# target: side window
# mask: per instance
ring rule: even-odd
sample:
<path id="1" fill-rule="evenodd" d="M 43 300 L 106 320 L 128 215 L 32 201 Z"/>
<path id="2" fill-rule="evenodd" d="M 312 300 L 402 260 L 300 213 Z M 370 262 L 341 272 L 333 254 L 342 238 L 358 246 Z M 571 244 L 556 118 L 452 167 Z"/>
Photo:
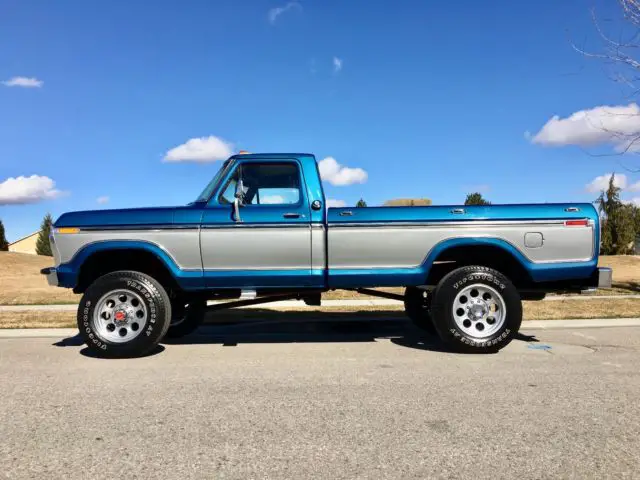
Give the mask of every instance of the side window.
<path id="1" fill-rule="evenodd" d="M 237 168 L 233 176 L 222 193 L 221 194 L 219 199 L 220 203 L 229 204 L 233 203 L 235 196 L 238 174 L 240 169 Z"/>
<path id="2" fill-rule="evenodd" d="M 243 204 L 248 205 L 290 205 L 299 203 L 301 197 L 300 192 L 300 177 L 298 167 L 295 163 L 243 163 L 236 169 L 231 179 L 220 196 L 220 203 L 233 203 L 238 179 L 242 179 L 244 193 Z"/>

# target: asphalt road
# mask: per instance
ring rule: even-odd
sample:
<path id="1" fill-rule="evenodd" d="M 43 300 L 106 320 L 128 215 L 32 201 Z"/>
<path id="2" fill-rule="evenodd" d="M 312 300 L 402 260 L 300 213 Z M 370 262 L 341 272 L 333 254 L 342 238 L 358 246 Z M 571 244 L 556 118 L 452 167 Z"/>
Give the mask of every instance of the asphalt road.
<path id="1" fill-rule="evenodd" d="M 639 327 L 522 332 L 536 337 L 516 341 L 495 355 L 463 355 L 444 352 L 437 343 L 424 342 L 407 323 L 378 322 L 268 325 L 264 324 L 218 327 L 207 337 L 168 346 L 143 359 L 105 360 L 89 357 L 75 339 L 0 339 L 0 478 L 219 478 L 346 479 L 377 478 L 640 478 L 640 331 Z"/>

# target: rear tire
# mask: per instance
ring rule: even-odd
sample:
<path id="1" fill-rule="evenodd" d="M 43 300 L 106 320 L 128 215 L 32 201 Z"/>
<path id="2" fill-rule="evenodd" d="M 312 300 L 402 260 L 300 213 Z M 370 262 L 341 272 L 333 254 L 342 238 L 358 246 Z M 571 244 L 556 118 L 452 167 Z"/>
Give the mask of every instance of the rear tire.
<path id="1" fill-rule="evenodd" d="M 165 290 L 157 280 L 143 273 L 131 271 L 117 271 L 102 276 L 87 288 L 81 300 L 78 311 L 77 321 L 80 334 L 90 351 L 97 356 L 107 358 L 123 358 L 143 356 L 153 350 L 166 333 L 170 323 L 171 311 L 170 300 Z"/>
<path id="2" fill-rule="evenodd" d="M 172 316 L 170 325 L 166 335 L 167 338 L 181 338 L 190 334 L 196 330 L 203 322 L 206 310 L 206 300 L 188 300 L 188 303 L 181 302 L 172 304 Z"/>
<path id="3" fill-rule="evenodd" d="M 461 267 L 451 272 L 442 279 L 435 290 L 431 311 L 435 326 L 441 338 L 455 350 L 476 353 L 496 352 L 508 345 L 518 332 L 522 321 L 522 307 L 519 293 L 510 280 L 498 271 L 482 266 Z"/>
<path id="4" fill-rule="evenodd" d="M 406 314 L 416 326 L 425 331 L 431 335 L 437 335 L 437 332 L 433 323 L 430 310 L 432 297 L 431 293 L 425 290 L 419 289 L 415 287 L 407 287 L 405 291 L 404 301 L 405 311 Z"/>

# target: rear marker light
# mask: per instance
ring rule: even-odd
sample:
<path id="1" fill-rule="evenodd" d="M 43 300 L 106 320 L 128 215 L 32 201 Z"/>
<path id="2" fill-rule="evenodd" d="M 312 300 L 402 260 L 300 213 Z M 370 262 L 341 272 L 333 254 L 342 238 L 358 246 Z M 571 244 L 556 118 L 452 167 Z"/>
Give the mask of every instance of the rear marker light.
<path id="1" fill-rule="evenodd" d="M 588 220 L 568 220 L 566 221 L 565 222 L 565 226 L 588 226 Z"/>

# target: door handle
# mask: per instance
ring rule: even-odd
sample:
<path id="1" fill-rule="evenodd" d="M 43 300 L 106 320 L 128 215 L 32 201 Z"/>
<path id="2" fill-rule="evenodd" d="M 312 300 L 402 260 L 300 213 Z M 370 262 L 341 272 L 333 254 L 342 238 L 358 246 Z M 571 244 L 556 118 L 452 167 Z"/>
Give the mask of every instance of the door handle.
<path id="1" fill-rule="evenodd" d="M 455 214 L 464 214 L 465 212 L 465 210 L 461 208 L 451 209 L 450 213 Z"/>
<path id="2" fill-rule="evenodd" d="M 300 218 L 301 216 L 301 214 L 291 212 L 293 213 L 286 213 L 282 216 L 285 218 L 292 218 L 290 219 L 296 218 Z"/>
<path id="3" fill-rule="evenodd" d="M 353 212 L 351 211 L 343 211 L 338 214 L 341 216 L 352 216 L 353 214 Z"/>

